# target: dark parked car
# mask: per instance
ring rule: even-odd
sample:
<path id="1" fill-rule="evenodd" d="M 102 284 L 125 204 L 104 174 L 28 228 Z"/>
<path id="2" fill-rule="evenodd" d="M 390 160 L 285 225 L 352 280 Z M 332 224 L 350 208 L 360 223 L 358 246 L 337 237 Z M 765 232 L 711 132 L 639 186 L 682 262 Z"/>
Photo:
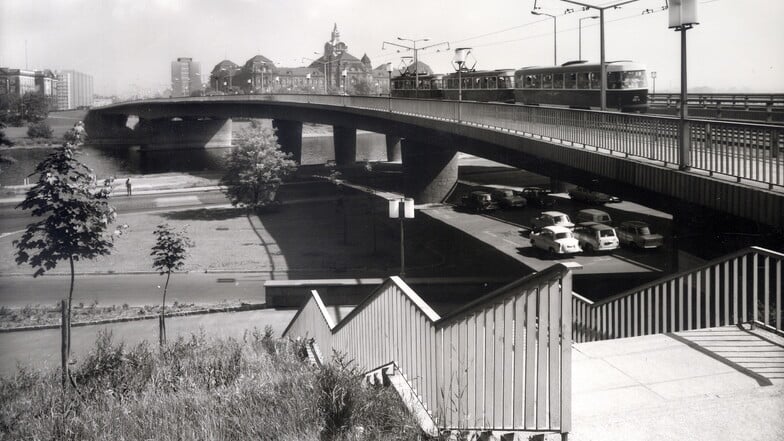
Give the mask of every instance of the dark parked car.
<path id="1" fill-rule="evenodd" d="M 659 234 L 651 233 L 650 227 L 645 222 L 637 221 L 627 221 L 620 224 L 616 231 L 621 245 L 628 245 L 639 248 L 644 248 L 648 249 L 661 247 L 663 244 L 663 236 Z"/>
<path id="2" fill-rule="evenodd" d="M 552 207 L 555 203 L 555 199 L 549 195 L 549 190 L 543 188 L 537 187 L 527 187 L 522 190 L 521 195 L 526 201 L 528 205 L 533 205 L 541 207 Z"/>
<path id="3" fill-rule="evenodd" d="M 526 206 L 526 199 L 520 195 L 520 193 L 510 189 L 498 189 L 491 192 L 491 198 L 502 208 L 520 208 Z"/>
<path id="4" fill-rule="evenodd" d="M 620 202 L 620 199 L 601 192 L 595 191 L 582 187 L 577 187 L 572 189 L 568 192 L 571 199 L 584 202 L 591 204 L 602 204 L 610 202 Z"/>
<path id="5" fill-rule="evenodd" d="M 489 193 L 482 191 L 473 191 L 461 198 L 461 206 L 469 210 L 476 212 L 480 212 L 494 210 L 498 208 L 498 206 Z"/>

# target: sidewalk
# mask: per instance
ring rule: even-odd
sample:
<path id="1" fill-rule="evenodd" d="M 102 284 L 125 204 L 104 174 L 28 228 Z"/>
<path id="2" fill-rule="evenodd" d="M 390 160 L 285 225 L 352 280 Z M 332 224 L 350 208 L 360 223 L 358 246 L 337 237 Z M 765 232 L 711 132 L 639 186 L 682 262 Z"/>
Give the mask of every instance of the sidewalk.
<path id="1" fill-rule="evenodd" d="M 710 440 L 719 441 L 784 439 L 784 338 L 761 330 L 752 331 L 735 327 L 723 327 L 589 343 L 575 344 L 573 352 L 573 422 L 569 440 L 657 440 Z"/>
<path id="2" fill-rule="evenodd" d="M 131 177 L 133 193 L 135 195 L 194 192 L 215 191 L 224 188 L 217 185 L 218 180 L 199 177 L 182 173 L 167 173 L 155 175 L 116 177 L 112 187 L 113 195 L 122 196 L 126 194 L 125 182 L 127 178 Z M 5 197 L 0 198 L 0 204 L 15 204 L 24 200 L 26 191 L 34 185 L 21 185 L 5 186 L 0 189 Z M 8 193 L 15 193 L 10 197 Z"/>

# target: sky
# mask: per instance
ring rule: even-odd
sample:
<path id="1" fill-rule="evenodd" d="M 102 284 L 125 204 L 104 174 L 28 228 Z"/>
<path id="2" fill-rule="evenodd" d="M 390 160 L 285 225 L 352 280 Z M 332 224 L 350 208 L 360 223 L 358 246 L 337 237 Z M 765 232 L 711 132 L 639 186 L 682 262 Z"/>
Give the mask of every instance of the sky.
<path id="1" fill-rule="evenodd" d="M 205 83 L 213 66 L 225 58 L 240 64 L 260 53 L 281 66 L 301 66 L 310 63 L 302 57 L 317 58 L 336 23 L 349 52 L 359 58 L 366 53 L 371 59 L 374 67 L 391 61 L 395 67 L 401 65 L 401 56 L 412 56 L 414 52 L 392 47 L 382 50 L 383 41 L 402 43 L 397 37 L 430 40 L 417 43 L 418 47 L 439 43 L 450 43 L 419 51 L 419 59 L 441 74 L 452 71 L 451 61 L 456 47 L 471 47 L 476 69 L 517 68 L 525 66 L 553 64 L 553 18 L 531 15 L 535 0 L 393 0 L 0 0 L 0 67 L 40 69 L 74 69 L 94 76 L 95 92 L 102 95 L 131 94 L 139 90 L 163 90 L 170 87 L 170 63 L 178 57 L 190 57 L 201 63 Z M 688 88 L 710 88 L 717 92 L 784 92 L 784 0 L 697 0 L 699 24 L 688 32 Z M 606 60 L 634 60 L 657 72 L 657 92 L 678 92 L 680 83 L 680 33 L 668 28 L 668 12 L 661 10 L 666 0 L 642 0 L 605 12 Z M 578 19 L 599 14 L 559 0 L 536 0 L 539 10 L 556 16 L 557 64 L 578 58 Z M 599 19 L 582 20 L 582 59 L 599 61 Z M 612 0 L 581 0 L 587 4 L 608 5 Z M 643 14 L 646 8 L 657 12 Z M 567 8 L 576 10 L 564 15 Z"/>

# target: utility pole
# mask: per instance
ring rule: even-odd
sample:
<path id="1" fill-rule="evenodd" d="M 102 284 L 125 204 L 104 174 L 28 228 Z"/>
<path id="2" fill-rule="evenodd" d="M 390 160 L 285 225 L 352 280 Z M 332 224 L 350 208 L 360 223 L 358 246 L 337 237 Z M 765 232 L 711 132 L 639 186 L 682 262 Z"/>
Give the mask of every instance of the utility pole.
<path id="1" fill-rule="evenodd" d="M 418 62 L 418 51 L 427 49 L 443 45 L 446 45 L 446 50 L 450 49 L 448 42 L 443 42 L 418 48 L 417 47 L 417 42 L 425 42 L 429 41 L 429 38 L 417 39 L 409 39 L 400 37 L 396 37 L 399 41 L 408 41 L 412 43 L 412 46 L 408 46 L 392 42 L 383 41 L 382 46 L 382 50 L 385 50 L 385 45 L 390 45 L 395 46 L 409 50 L 413 50 L 414 54 L 415 91 L 415 98 L 418 94 L 418 85 L 419 87 L 418 79 L 419 75 Z"/>
<path id="2" fill-rule="evenodd" d="M 607 92 L 607 69 L 605 61 L 605 25 L 604 14 L 605 10 L 617 8 L 623 5 L 639 1 L 637 0 L 625 0 L 610 4 L 599 6 L 588 4 L 580 1 L 568 0 L 563 0 L 563 1 L 581 6 L 586 10 L 589 9 L 595 9 L 599 11 L 600 23 L 600 78 L 601 110 L 606 112 L 607 108 L 606 96 Z"/>

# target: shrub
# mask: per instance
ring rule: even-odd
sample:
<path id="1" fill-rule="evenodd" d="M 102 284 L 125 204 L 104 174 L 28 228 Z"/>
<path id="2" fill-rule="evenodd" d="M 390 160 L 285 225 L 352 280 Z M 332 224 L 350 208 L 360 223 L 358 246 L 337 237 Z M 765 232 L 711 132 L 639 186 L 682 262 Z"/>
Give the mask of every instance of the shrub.
<path id="1" fill-rule="evenodd" d="M 53 133 L 52 129 L 47 123 L 42 121 L 43 122 L 35 122 L 28 125 L 27 135 L 32 138 L 45 138 L 47 139 L 52 137 Z"/>
<path id="2" fill-rule="evenodd" d="M 156 351 L 146 342 L 133 347 L 113 343 L 111 334 L 100 334 L 92 351 L 74 367 L 73 374 L 81 399 L 63 401 L 56 369 L 46 372 L 22 368 L 10 379 L 0 378 L 0 439 L 166 439 L 285 440 L 415 440 L 421 435 L 413 417 L 408 415 L 394 390 L 369 387 L 357 370 L 339 357 L 319 370 L 303 362 L 296 354 L 298 343 L 273 337 L 256 329 L 241 340 L 208 340 L 203 333 L 178 338 Z"/>

